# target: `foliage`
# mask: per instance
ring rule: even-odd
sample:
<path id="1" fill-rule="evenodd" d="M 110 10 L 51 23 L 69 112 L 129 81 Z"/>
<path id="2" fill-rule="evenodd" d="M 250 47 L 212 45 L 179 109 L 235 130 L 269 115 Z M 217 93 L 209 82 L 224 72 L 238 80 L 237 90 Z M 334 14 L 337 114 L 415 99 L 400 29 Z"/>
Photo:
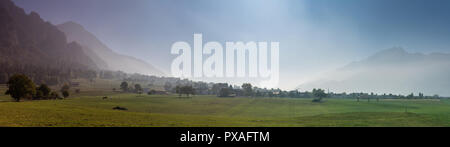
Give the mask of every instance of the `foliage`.
<path id="1" fill-rule="evenodd" d="M 140 84 L 135 84 L 135 89 L 134 89 L 136 93 L 141 94 L 143 90 Z"/>
<path id="2" fill-rule="evenodd" d="M 8 89 L 5 94 L 10 95 L 16 102 L 20 101 L 20 99 L 25 98 L 31 99 L 36 93 L 36 91 L 35 84 L 26 76 L 22 74 L 16 74 L 9 78 L 8 83 L 7 81 L 8 87 Z"/>
<path id="3" fill-rule="evenodd" d="M 66 84 L 64 85 L 63 86 L 60 91 L 61 91 L 62 94 L 64 98 L 70 97 L 69 96 L 69 91 L 70 87 Z"/>
<path id="4" fill-rule="evenodd" d="M 192 86 L 188 85 L 190 86 L 176 86 L 175 90 L 178 95 L 179 93 L 180 98 L 181 97 L 183 93 L 184 95 L 185 93 L 186 97 L 189 97 L 190 94 L 193 95 L 195 94 L 195 90 Z"/>
<path id="5" fill-rule="evenodd" d="M 63 91 L 62 94 L 64 98 L 70 97 L 69 96 L 69 91 Z"/>
<path id="6" fill-rule="evenodd" d="M 128 83 L 124 81 L 120 84 L 120 88 L 123 92 L 127 92 L 128 90 Z"/>
<path id="7" fill-rule="evenodd" d="M 228 88 L 222 88 L 220 91 L 218 96 L 221 97 L 227 97 L 231 96 L 232 92 L 232 89 Z"/>
<path id="8" fill-rule="evenodd" d="M 37 90 L 35 95 L 33 99 L 44 99 L 45 98 L 43 92 L 38 90 Z"/>
<path id="9" fill-rule="evenodd" d="M 37 91 L 36 98 L 41 99 L 45 99 L 49 97 L 50 95 L 51 89 L 45 84 L 41 84 L 37 89 Z"/>
<path id="10" fill-rule="evenodd" d="M 313 89 L 312 94 L 313 92 L 313 94 L 316 99 L 313 100 L 313 102 L 321 102 L 323 97 L 326 97 L 327 95 L 323 89 Z"/>
<path id="11" fill-rule="evenodd" d="M 244 95 L 247 96 L 252 96 L 253 93 L 252 86 L 250 83 L 244 83 L 243 85 L 242 83 L 242 88 L 244 91 Z"/>

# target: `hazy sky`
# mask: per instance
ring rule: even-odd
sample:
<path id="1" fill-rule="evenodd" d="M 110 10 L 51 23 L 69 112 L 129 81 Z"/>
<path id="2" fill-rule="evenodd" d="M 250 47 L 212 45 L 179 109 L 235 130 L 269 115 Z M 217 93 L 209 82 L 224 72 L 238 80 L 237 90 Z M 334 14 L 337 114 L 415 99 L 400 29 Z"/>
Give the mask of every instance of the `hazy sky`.
<path id="1" fill-rule="evenodd" d="M 57 25 L 66 21 L 74 21 L 81 24 L 112 49 L 120 53 L 137 57 L 144 60 L 169 73 L 171 61 L 176 57 L 170 54 L 170 46 L 177 41 L 186 41 L 192 43 L 194 33 L 202 33 L 204 41 L 218 41 L 224 45 L 226 41 L 280 41 L 280 87 L 286 89 L 292 89 L 310 77 L 322 72 L 334 69 L 353 61 L 362 59 L 380 50 L 396 46 L 400 46 L 411 52 L 450 52 L 450 0 L 297 0 L 13 0 L 27 11 L 36 11 L 45 19 Z"/>

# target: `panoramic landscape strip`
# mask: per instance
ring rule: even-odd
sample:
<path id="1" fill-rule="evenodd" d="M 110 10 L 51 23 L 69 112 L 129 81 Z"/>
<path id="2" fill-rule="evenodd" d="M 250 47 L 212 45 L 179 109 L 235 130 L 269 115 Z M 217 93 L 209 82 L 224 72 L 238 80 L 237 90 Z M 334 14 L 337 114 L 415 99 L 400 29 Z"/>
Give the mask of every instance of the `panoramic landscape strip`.
<path id="1" fill-rule="evenodd" d="M 450 127 L 450 47 L 449 14 L 450 6 L 448 2 L 426 1 L 354 1 L 338 2 L 282 0 L 272 1 L 237 0 L 215 1 L 103 1 L 0 0 L 0 127 Z M 270 139 L 268 133 L 258 132 L 264 140 Z M 208 144 L 212 142 L 213 136 L 209 136 Z M 180 140 L 189 141 L 186 135 Z M 236 134 L 224 133 L 229 137 Z"/>

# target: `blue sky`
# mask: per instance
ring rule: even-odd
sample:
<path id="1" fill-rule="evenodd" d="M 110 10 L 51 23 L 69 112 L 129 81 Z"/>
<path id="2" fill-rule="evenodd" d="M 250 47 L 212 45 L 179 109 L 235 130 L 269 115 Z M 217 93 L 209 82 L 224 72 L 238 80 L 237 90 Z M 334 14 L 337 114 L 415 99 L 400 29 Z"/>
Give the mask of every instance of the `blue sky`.
<path id="1" fill-rule="evenodd" d="M 204 41 L 217 41 L 223 44 L 227 41 L 280 41 L 280 69 L 281 79 L 280 88 L 291 89 L 310 77 L 318 73 L 328 71 L 354 61 L 362 59 L 378 51 L 398 46 L 402 47 L 411 52 L 450 52 L 450 1 L 444 0 L 294 0 L 163 0 L 14 0 L 18 6 L 25 8 L 26 12 L 33 11 L 39 12 L 42 18 L 58 25 L 66 21 L 75 21 L 82 25 L 115 51 L 145 60 L 163 70 L 169 72 L 170 64 L 175 56 L 170 54 L 170 46 L 177 41 L 186 41 L 192 43 L 194 33 L 202 33 Z"/>

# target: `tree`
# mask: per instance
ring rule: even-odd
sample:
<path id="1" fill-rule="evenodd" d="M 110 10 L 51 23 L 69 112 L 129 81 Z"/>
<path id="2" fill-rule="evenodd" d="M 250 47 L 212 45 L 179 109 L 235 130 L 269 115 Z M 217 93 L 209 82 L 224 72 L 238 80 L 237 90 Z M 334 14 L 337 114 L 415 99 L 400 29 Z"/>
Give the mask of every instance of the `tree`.
<path id="1" fill-rule="evenodd" d="M 42 84 L 37 88 L 37 92 L 41 92 L 42 95 L 43 96 L 38 98 L 48 98 L 50 94 L 51 90 L 46 84 Z"/>
<path id="2" fill-rule="evenodd" d="M 228 84 L 226 83 L 217 83 L 213 84 L 213 85 L 211 89 L 211 92 L 210 93 L 217 95 L 221 94 L 220 93 L 220 90 L 223 88 L 227 88 L 228 86 Z"/>
<path id="3" fill-rule="evenodd" d="M 313 92 L 313 95 L 316 99 L 313 100 L 313 102 L 321 102 L 323 97 L 326 97 L 327 95 L 323 89 L 313 89 L 312 94 Z"/>
<path id="4" fill-rule="evenodd" d="M 182 93 L 186 94 L 186 95 L 188 98 L 190 94 L 193 95 L 195 94 L 195 91 L 193 87 L 191 86 L 183 86 L 181 89 Z"/>
<path id="5" fill-rule="evenodd" d="M 143 90 L 140 84 L 135 84 L 135 89 L 134 89 L 136 93 L 141 94 Z"/>
<path id="6" fill-rule="evenodd" d="M 412 93 L 410 94 L 405 98 L 410 99 L 414 98 L 414 94 Z"/>
<path id="7" fill-rule="evenodd" d="M 14 100 L 18 102 L 23 98 L 32 98 L 32 96 L 36 94 L 36 90 L 35 85 L 27 76 L 20 74 L 16 74 L 12 76 L 9 79 L 7 83 L 8 87 L 8 89 L 5 94 L 8 95 L 10 95 Z"/>
<path id="8" fill-rule="evenodd" d="M 218 96 L 221 97 L 228 97 L 233 93 L 231 91 L 233 90 L 230 88 L 222 88 L 219 93 Z"/>
<path id="9" fill-rule="evenodd" d="M 244 92 L 245 96 L 251 96 L 253 91 L 252 90 L 252 85 L 249 83 L 244 83 L 242 86 L 242 88 Z"/>
<path id="10" fill-rule="evenodd" d="M 66 84 L 60 89 L 62 90 L 60 90 L 64 98 L 70 97 L 69 96 L 69 91 L 70 87 Z"/>
<path id="11" fill-rule="evenodd" d="M 256 90 L 255 97 L 261 97 L 262 95 L 262 93 L 258 90 Z"/>
<path id="12" fill-rule="evenodd" d="M 63 91 L 62 94 L 64 98 L 70 97 L 69 96 L 69 92 L 67 91 Z"/>
<path id="13" fill-rule="evenodd" d="M 290 91 L 289 93 L 289 97 L 293 98 L 298 97 L 299 92 L 297 91 L 299 90 L 293 90 L 295 91 Z"/>
<path id="14" fill-rule="evenodd" d="M 182 94 L 186 94 L 186 97 L 189 97 L 190 94 L 194 95 L 195 93 L 195 89 L 191 86 L 176 86 L 175 90 L 176 92 L 177 93 L 178 93 L 181 98 Z"/>
<path id="15" fill-rule="evenodd" d="M 124 81 L 123 81 L 120 86 L 120 88 L 123 92 L 127 92 L 128 90 L 128 83 Z"/>
<path id="16" fill-rule="evenodd" d="M 180 98 L 182 94 L 181 90 L 181 87 L 180 86 L 176 86 L 175 88 L 175 92 L 180 95 L 179 96 Z"/>

